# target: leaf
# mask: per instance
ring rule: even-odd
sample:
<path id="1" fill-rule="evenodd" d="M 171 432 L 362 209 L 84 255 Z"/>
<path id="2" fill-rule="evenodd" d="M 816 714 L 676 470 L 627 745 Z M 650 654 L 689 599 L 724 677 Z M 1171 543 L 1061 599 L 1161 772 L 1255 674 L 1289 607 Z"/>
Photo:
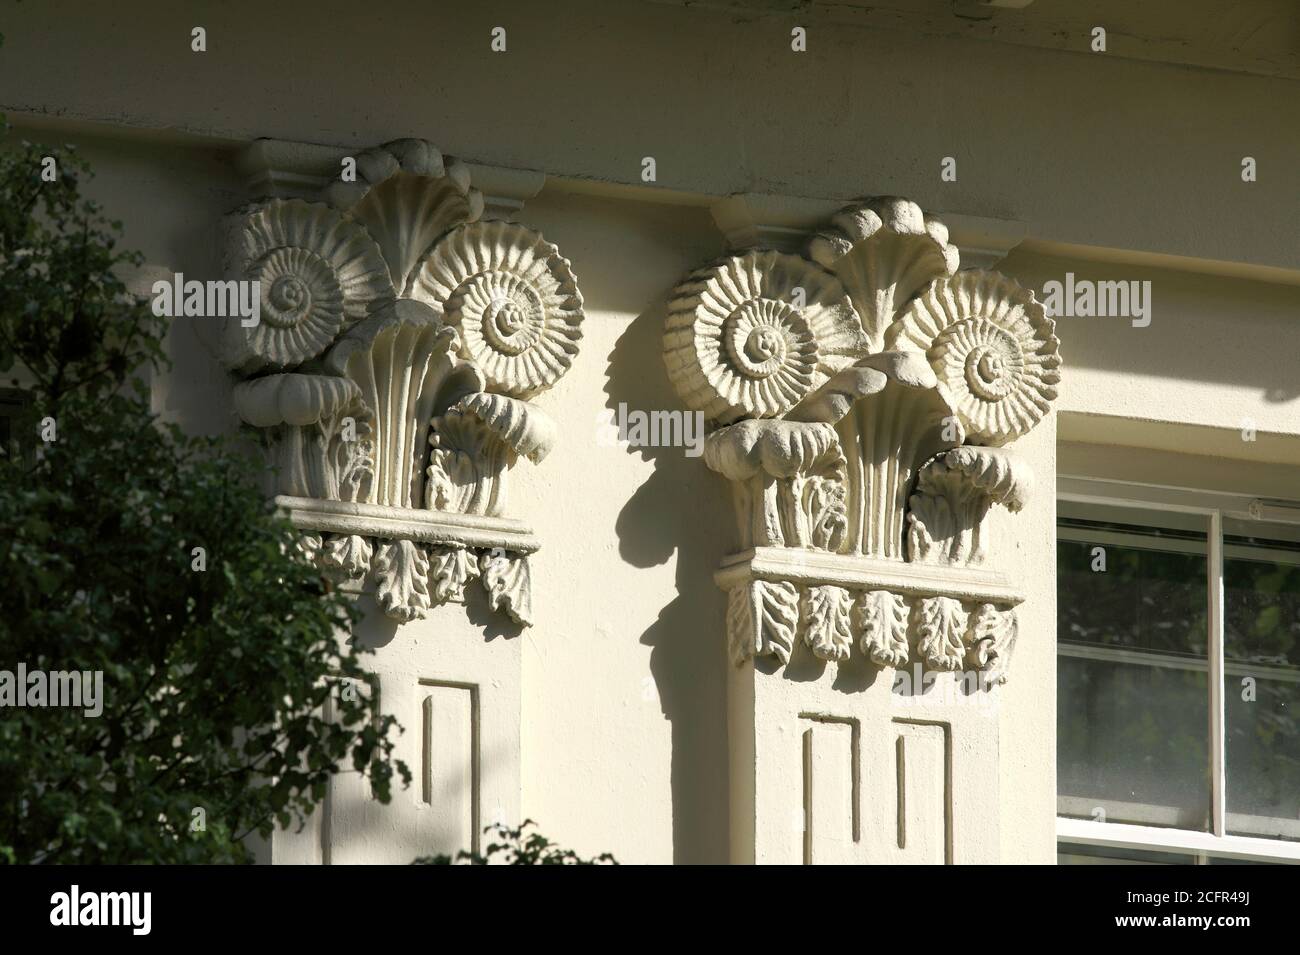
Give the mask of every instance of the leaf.
<path id="1" fill-rule="evenodd" d="M 860 647 L 876 663 L 883 666 L 901 667 L 907 663 L 909 655 L 908 632 L 908 603 L 902 596 L 886 591 L 870 591 L 862 594 L 858 602 Z"/>
<path id="2" fill-rule="evenodd" d="M 853 601 L 849 591 L 841 587 L 825 585 L 809 587 L 805 593 L 802 608 L 805 642 L 819 658 L 830 661 L 843 661 L 849 658 L 852 642 L 851 612 Z"/>
<path id="3" fill-rule="evenodd" d="M 918 635 L 918 650 L 926 663 L 935 670 L 960 671 L 965 654 L 963 641 L 967 620 L 960 601 L 949 597 L 938 596 L 923 598 L 917 603 L 914 614 Z"/>
<path id="4" fill-rule="evenodd" d="M 793 646 L 798 618 L 798 591 L 791 583 L 780 581 L 751 580 L 729 590 L 727 620 L 729 637 L 734 659 L 739 663 L 755 656 L 769 654 L 775 656 L 783 665 L 788 663 Z"/>
<path id="5" fill-rule="evenodd" d="M 522 555 L 511 555 L 503 551 L 488 551 L 479 556 L 479 568 L 482 584 L 488 595 L 489 604 L 494 611 L 504 609 L 515 622 L 524 625 L 532 624 L 531 581 L 527 557 Z"/>

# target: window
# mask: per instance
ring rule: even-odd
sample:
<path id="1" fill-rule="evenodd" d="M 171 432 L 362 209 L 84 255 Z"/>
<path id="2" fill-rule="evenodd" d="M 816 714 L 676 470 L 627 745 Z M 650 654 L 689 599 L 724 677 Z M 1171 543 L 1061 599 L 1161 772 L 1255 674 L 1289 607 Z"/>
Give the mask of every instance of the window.
<path id="1" fill-rule="evenodd" d="M 1063 478 L 1058 513 L 1058 828 L 1062 863 L 1300 861 L 1300 508 L 1234 496 Z"/>

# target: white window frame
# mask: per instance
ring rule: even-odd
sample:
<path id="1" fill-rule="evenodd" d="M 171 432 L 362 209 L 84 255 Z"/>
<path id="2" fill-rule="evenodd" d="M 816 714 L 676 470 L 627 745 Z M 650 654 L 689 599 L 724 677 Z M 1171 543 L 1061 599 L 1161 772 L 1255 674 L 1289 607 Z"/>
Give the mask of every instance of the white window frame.
<path id="1" fill-rule="evenodd" d="M 1208 658 L 1211 827 L 1210 832 L 1063 817 L 1057 816 L 1057 841 L 1104 847 L 1173 852 L 1195 856 L 1198 863 L 1205 864 L 1210 856 L 1266 862 L 1300 863 L 1300 842 L 1233 835 L 1227 833 L 1224 686 L 1223 524 L 1224 518 L 1300 524 L 1300 503 L 1271 501 L 1254 495 L 1201 491 L 1187 488 L 1126 482 L 1063 475 L 1058 477 L 1058 501 L 1195 514 L 1207 517 L 1207 602 L 1209 614 Z"/>

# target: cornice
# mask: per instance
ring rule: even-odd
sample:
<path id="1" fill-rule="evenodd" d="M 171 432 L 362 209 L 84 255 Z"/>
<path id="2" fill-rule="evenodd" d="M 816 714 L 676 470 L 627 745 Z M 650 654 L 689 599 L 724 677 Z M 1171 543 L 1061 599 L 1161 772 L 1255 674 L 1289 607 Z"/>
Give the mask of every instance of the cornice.
<path id="1" fill-rule="evenodd" d="M 486 217 L 511 218 L 543 188 L 577 194 L 708 209 L 730 249 L 759 247 L 791 252 L 802 252 L 810 235 L 837 211 L 853 201 L 847 197 L 816 197 L 746 192 L 720 196 L 628 182 L 600 180 L 479 163 L 465 163 L 484 193 Z M 1043 256 L 1151 268 L 1292 286 L 1300 285 L 1300 268 L 1259 262 L 1197 257 L 1154 250 L 1098 244 L 1086 237 L 1041 232 L 1020 219 L 946 211 L 938 214 L 949 230 L 951 243 L 959 249 L 963 268 L 993 269 L 1015 249 Z M 258 139 L 237 151 L 235 164 L 251 194 L 286 197 L 314 195 L 337 171 L 338 158 L 348 153 L 347 148 L 269 139 Z"/>

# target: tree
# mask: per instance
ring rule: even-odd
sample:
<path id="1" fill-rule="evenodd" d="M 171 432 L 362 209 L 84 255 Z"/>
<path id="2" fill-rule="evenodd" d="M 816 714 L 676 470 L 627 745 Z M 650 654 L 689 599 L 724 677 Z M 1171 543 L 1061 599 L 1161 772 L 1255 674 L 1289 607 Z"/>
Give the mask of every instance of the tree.
<path id="1" fill-rule="evenodd" d="M 515 829 L 501 823 L 486 828 L 485 832 L 495 836 L 495 840 L 489 843 L 483 855 L 462 850 L 453 858 L 447 854 L 419 857 L 413 861 L 412 865 L 486 865 L 493 864 L 516 865 L 617 865 L 611 853 L 603 853 L 593 859 L 584 859 L 573 850 L 560 847 L 536 831 L 528 832 L 537 825 L 532 819 L 526 819 Z"/>
<path id="2" fill-rule="evenodd" d="M 121 228 L 79 193 L 87 168 L 71 149 L 49 150 L 25 143 L 0 153 L 0 372 L 25 391 L 26 406 L 14 426 L 15 447 L 0 460 L 0 791 L 0 859 L 20 863 L 241 862 L 250 859 L 242 837 L 299 822 L 323 796 L 330 775 L 343 769 L 368 774 L 377 799 L 388 801 L 394 774 L 409 782 L 407 767 L 392 760 L 394 718 L 377 713 L 358 648 L 346 637 L 356 616 L 347 598 L 331 591 L 299 548 L 297 535 L 255 486 L 256 465 L 223 440 L 191 437 L 152 415 L 141 374 L 162 365 L 164 324 L 142 299 L 129 294 L 119 275 L 141 259 L 115 248 Z M 40 674 L 46 674 L 46 703 L 61 671 L 93 674 L 78 687 L 93 696 L 94 674 L 102 674 L 102 714 L 84 706 L 34 706 Z M 18 686 L 20 667 L 33 683 Z"/>

